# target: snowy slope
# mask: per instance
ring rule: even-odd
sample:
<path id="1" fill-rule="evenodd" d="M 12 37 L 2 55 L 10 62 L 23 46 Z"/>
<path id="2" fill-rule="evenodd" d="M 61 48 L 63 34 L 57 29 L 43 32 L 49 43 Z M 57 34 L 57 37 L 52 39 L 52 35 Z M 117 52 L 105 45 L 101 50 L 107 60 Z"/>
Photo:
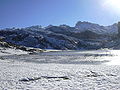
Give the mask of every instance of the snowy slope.
<path id="1" fill-rule="evenodd" d="M 108 54 L 112 51 L 100 51 L 94 50 L 96 51 L 83 51 L 63 52 L 57 52 L 41 53 L 38 55 L 22 55 L 16 56 L 18 55 L 7 56 L 3 56 L 0 60 L 0 90 L 119 90 L 120 88 L 120 66 L 102 64 L 99 62 L 106 60 L 104 57 L 108 57 L 108 59 L 112 60 L 109 56 L 103 56 Z M 115 58 L 112 59 L 114 60 Z M 97 64 L 95 63 L 98 62 Z"/>

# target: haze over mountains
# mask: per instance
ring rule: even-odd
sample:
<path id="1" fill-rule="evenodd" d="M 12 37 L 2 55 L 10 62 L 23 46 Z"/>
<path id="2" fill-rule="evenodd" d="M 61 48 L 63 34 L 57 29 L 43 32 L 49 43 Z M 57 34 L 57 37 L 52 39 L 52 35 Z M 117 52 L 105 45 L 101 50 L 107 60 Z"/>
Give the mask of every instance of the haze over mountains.
<path id="1" fill-rule="evenodd" d="M 52 25 L 48 26 L 43 28 L 43 27 L 36 25 L 38 26 L 33 26 L 19 29 L 13 28 L 9 28 L 0 30 L 0 37 L 4 39 L 4 41 L 14 44 L 29 47 L 31 47 L 45 49 L 52 49 L 69 50 L 67 49 L 73 50 L 90 49 L 96 49 L 107 48 L 111 48 L 115 49 L 116 48 L 118 49 L 120 45 L 118 35 L 118 30 L 117 23 L 114 24 L 109 26 L 100 26 L 100 25 L 88 22 L 82 22 L 80 21 L 76 23 L 75 27 L 71 27 L 67 25 L 54 26 Z"/>

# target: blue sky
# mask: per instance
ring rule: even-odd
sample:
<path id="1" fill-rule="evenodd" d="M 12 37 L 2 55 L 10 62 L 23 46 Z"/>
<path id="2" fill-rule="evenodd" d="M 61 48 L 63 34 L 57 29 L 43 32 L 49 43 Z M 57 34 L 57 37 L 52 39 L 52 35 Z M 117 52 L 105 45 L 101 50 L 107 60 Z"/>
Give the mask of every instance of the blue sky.
<path id="1" fill-rule="evenodd" d="M 25 27 L 35 25 L 39 25 L 46 26 L 50 24 L 56 25 L 65 24 L 72 26 L 74 26 L 77 21 L 87 21 L 103 25 L 109 25 L 117 22 L 120 20 L 120 16 L 118 13 L 112 12 L 102 7 L 103 2 L 102 1 L 104 0 L 0 0 L 0 28 L 15 27 Z"/>

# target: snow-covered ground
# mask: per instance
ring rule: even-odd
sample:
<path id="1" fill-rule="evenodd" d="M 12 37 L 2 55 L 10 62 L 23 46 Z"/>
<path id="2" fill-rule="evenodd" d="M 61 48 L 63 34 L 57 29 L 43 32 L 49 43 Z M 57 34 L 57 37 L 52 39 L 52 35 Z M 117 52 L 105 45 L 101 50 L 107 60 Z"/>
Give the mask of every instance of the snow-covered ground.
<path id="1" fill-rule="evenodd" d="M 119 57 L 119 55 L 115 55 L 120 51 L 98 50 L 96 51 L 71 51 L 45 52 L 31 55 L 27 54 L 21 55 L 14 55 L 16 54 L 3 56 L 1 55 L 2 51 L 0 54 L 0 90 L 120 90 L 120 66 L 118 65 L 113 65 L 107 64 L 114 60 L 114 57 Z"/>
<path id="2" fill-rule="evenodd" d="M 24 54 L 28 54 L 28 52 L 20 50 L 21 49 L 17 49 L 7 48 L 0 47 L 0 56 L 13 55 L 19 55 Z"/>

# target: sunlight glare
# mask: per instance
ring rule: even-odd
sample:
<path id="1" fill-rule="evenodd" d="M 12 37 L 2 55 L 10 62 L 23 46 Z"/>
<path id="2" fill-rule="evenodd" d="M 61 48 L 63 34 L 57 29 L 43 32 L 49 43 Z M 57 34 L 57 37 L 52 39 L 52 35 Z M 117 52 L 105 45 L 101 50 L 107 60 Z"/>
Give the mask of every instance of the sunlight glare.
<path id="1" fill-rule="evenodd" d="M 110 61 L 105 64 L 110 65 L 120 65 L 120 50 L 109 50 L 111 51 L 110 54 L 114 56 L 110 57 L 106 57 L 103 59 L 108 60 Z"/>
<path id="2" fill-rule="evenodd" d="M 107 8 L 111 11 L 111 10 L 116 12 L 120 14 L 120 0 L 105 0 L 103 4 L 103 6 Z"/>

